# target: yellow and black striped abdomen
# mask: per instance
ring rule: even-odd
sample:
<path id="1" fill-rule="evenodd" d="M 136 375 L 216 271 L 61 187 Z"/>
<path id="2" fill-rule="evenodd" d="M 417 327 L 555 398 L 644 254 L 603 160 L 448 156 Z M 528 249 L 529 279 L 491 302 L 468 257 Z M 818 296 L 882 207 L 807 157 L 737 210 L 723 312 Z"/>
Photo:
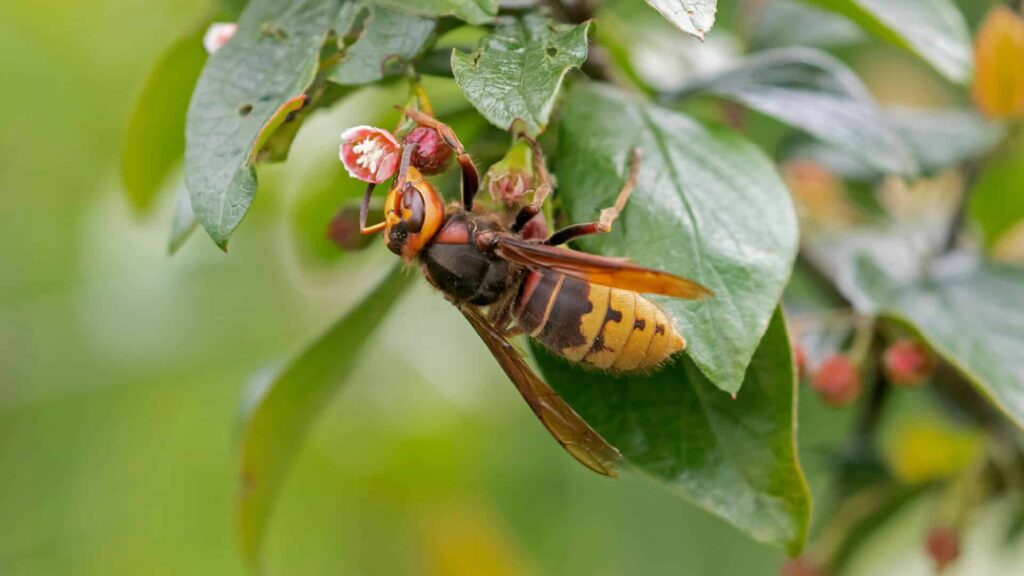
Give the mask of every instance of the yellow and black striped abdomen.
<path id="1" fill-rule="evenodd" d="M 685 341 L 662 310 L 638 293 L 598 285 L 547 270 L 535 270 L 530 273 L 522 284 L 514 312 L 519 327 L 554 352 L 570 360 L 597 368 L 618 372 L 642 370 L 658 366 L 673 354 L 685 348 Z"/>

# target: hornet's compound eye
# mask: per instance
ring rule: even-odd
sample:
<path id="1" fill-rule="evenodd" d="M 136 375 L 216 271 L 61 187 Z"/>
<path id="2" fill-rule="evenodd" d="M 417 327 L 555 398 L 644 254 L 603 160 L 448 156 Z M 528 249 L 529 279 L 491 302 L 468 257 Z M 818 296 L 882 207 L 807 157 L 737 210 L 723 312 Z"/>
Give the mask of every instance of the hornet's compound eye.
<path id="1" fill-rule="evenodd" d="M 402 216 L 409 233 L 419 233 L 422 229 L 425 218 L 426 206 L 422 194 L 411 184 L 406 184 L 403 194 L 402 201 Z"/>

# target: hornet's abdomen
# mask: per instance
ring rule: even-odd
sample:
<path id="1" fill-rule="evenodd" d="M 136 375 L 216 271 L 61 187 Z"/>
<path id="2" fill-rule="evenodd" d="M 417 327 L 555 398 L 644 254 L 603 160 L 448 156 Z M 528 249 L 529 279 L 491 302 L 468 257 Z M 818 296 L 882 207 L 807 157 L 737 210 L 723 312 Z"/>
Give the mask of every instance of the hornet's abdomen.
<path id="1" fill-rule="evenodd" d="M 597 368 L 618 372 L 636 371 L 657 367 L 673 354 L 685 348 L 685 341 L 662 310 L 638 293 L 593 284 L 548 270 L 534 270 L 527 276 L 520 289 L 514 310 L 518 326 L 554 352 L 570 360 Z"/>

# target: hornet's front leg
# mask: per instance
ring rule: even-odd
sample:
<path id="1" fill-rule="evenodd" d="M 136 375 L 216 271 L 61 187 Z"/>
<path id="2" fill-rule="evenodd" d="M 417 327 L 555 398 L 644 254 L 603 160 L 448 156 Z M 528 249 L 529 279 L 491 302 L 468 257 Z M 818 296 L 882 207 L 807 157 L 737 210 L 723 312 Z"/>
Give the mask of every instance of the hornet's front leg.
<path id="1" fill-rule="evenodd" d="M 435 118 L 423 112 L 410 108 L 404 108 L 403 113 L 419 125 L 434 129 L 446 144 L 454 150 L 462 171 L 462 201 L 464 208 L 468 211 L 472 211 L 474 199 L 480 185 L 480 176 L 476 166 L 451 127 L 441 122 Z"/>

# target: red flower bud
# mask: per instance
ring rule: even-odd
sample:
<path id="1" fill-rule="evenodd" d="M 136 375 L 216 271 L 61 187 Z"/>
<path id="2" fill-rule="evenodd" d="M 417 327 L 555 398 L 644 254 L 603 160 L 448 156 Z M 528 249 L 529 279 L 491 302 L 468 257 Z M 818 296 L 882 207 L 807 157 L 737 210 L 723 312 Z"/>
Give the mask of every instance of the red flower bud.
<path id="1" fill-rule="evenodd" d="M 812 386 L 818 393 L 826 404 L 838 407 L 847 405 L 856 400 L 861 392 L 861 382 L 856 368 L 847 355 L 837 354 L 826 359 L 817 370 L 812 380 Z"/>
<path id="2" fill-rule="evenodd" d="M 359 250 L 368 246 L 374 237 L 360 234 L 359 218 L 360 208 L 356 205 L 346 205 L 335 215 L 328 227 L 327 236 L 333 243 L 344 250 Z M 371 221 L 379 221 L 382 217 L 381 210 L 377 209 L 377 214 L 371 216 Z"/>
<path id="3" fill-rule="evenodd" d="M 937 571 L 941 571 L 958 559 L 960 555 L 960 538 L 956 529 L 948 526 L 934 527 L 929 533 L 926 540 L 926 548 L 929 555 L 934 561 Z"/>
<path id="4" fill-rule="evenodd" d="M 899 340 L 889 346 L 883 354 L 883 367 L 888 380 L 894 385 L 910 387 L 919 385 L 930 376 L 934 369 L 934 360 L 929 351 L 921 344 L 913 340 Z"/>
<path id="5" fill-rule="evenodd" d="M 369 126 L 357 126 L 344 131 L 341 136 L 342 141 L 339 156 L 349 174 L 354 178 L 367 182 L 379 184 L 392 177 L 397 170 L 401 154 L 399 143 L 389 131 Z"/>
<path id="6" fill-rule="evenodd" d="M 445 170 L 452 156 L 452 149 L 445 143 L 436 130 L 423 126 L 418 126 L 409 132 L 404 139 L 405 145 L 416 144 L 416 148 L 413 152 L 410 160 L 411 164 L 425 174 L 430 175 L 441 173 Z"/>
<path id="7" fill-rule="evenodd" d="M 809 559 L 804 557 L 790 559 L 781 567 L 779 572 L 780 576 L 827 576 L 827 572 Z"/>

